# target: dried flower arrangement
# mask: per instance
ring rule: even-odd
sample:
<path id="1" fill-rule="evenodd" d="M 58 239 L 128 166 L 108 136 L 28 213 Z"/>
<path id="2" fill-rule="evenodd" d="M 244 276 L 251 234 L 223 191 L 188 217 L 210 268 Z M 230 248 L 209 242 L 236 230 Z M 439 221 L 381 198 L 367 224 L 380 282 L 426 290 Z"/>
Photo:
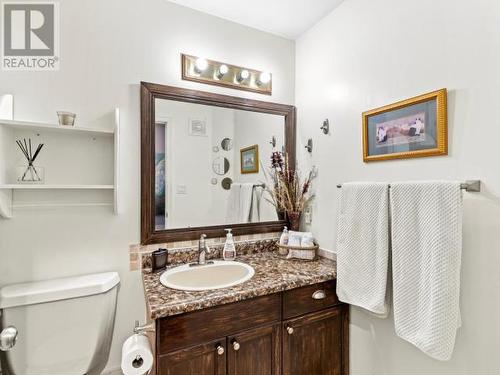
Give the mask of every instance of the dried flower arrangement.
<path id="1" fill-rule="evenodd" d="M 301 215 L 307 205 L 314 196 L 311 192 L 311 185 L 315 175 L 312 170 L 308 173 L 306 179 L 302 179 L 299 170 L 289 170 L 288 155 L 278 151 L 273 150 L 271 157 L 271 165 L 266 175 L 266 179 L 271 180 L 271 183 L 266 183 L 266 189 L 272 199 L 268 200 L 275 206 L 279 217 L 281 213 L 286 213 L 292 230 L 298 230 Z"/>

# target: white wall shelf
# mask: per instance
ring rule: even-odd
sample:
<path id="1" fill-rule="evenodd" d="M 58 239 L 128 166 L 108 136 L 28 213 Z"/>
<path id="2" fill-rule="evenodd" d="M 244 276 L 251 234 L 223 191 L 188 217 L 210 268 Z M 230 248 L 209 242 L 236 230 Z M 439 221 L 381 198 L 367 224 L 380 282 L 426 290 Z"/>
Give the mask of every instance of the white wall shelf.
<path id="1" fill-rule="evenodd" d="M 63 126 L 56 124 L 33 122 L 24 121 L 4 120 L 0 119 L 0 126 L 16 129 L 22 130 L 39 131 L 59 132 L 74 133 L 81 133 L 88 134 L 94 136 L 111 136 L 115 133 L 115 129 L 102 129 L 85 127 L 75 126 Z"/>
<path id="2" fill-rule="evenodd" d="M 15 210 L 37 208 L 42 209 L 62 207 L 112 207 L 115 214 L 119 214 L 119 196 L 118 191 L 119 169 L 119 132 L 120 120 L 118 107 L 108 119 L 109 126 L 95 127 L 65 126 L 42 122 L 21 121 L 13 120 L 13 95 L 0 96 L 0 218 L 12 218 Z M 15 144 L 15 139 L 31 138 L 36 143 L 44 143 L 45 145 L 37 159 L 46 170 L 44 184 L 17 184 L 14 169 L 23 163 L 22 154 Z"/>
<path id="3" fill-rule="evenodd" d="M 4 184 L 0 185 L 0 189 L 25 190 L 85 190 L 112 190 L 116 187 L 113 185 L 57 185 L 35 184 Z"/>

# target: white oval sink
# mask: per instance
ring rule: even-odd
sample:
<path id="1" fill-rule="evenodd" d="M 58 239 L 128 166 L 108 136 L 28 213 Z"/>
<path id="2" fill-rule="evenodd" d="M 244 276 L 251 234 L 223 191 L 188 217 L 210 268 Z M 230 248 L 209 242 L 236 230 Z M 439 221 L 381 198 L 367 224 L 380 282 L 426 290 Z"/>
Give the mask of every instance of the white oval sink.
<path id="1" fill-rule="evenodd" d="M 176 267 L 168 270 L 163 273 L 160 278 L 160 282 L 165 286 L 174 289 L 190 291 L 200 291 L 224 288 L 236 285 L 245 282 L 254 276 L 254 269 L 250 266 L 244 263 L 232 261 L 214 261 L 213 264 L 208 264 L 200 266 L 191 266 L 188 264 Z"/>

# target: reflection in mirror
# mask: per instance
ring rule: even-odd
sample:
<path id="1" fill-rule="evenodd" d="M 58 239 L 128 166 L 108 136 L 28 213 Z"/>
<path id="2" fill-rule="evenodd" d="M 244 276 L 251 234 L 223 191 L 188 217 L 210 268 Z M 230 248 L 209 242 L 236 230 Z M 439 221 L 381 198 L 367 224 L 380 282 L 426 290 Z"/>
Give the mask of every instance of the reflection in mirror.
<path id="1" fill-rule="evenodd" d="M 231 150 L 233 145 L 232 144 L 232 140 L 229 138 L 224 138 L 221 142 L 221 146 L 223 150 L 227 151 Z"/>
<path id="2" fill-rule="evenodd" d="M 276 140 L 276 149 L 281 151 L 284 145 L 285 116 L 162 99 L 155 99 L 155 230 L 257 222 L 266 222 L 278 220 L 275 208 L 268 202 L 269 197 L 263 186 L 266 181 L 265 173 L 269 168 L 269 160 L 273 147 L 269 141 L 274 136 Z M 216 176 L 225 176 L 219 184 L 212 185 Z M 214 145 L 220 145 L 219 153 L 214 154 Z M 241 150 L 250 149 L 242 154 Z M 259 152 L 253 152 L 253 147 Z"/>
<path id="3" fill-rule="evenodd" d="M 228 172 L 230 167 L 230 163 L 228 159 L 225 157 L 219 157 L 215 158 L 212 164 L 212 168 L 214 173 L 218 175 L 224 175 Z"/>
<path id="4" fill-rule="evenodd" d="M 233 182 L 231 178 L 226 177 L 221 181 L 221 185 L 224 190 L 230 190 L 231 186 Z"/>

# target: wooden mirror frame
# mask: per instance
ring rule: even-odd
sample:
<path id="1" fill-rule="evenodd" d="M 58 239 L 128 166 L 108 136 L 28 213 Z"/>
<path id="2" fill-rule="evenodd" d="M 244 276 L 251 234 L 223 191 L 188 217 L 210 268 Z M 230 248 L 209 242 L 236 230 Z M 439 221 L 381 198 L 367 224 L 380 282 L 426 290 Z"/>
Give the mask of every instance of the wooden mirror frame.
<path id="1" fill-rule="evenodd" d="M 223 237 L 225 233 L 224 228 L 231 227 L 235 235 L 275 232 L 281 231 L 286 224 L 285 220 L 267 222 L 209 226 L 155 230 L 154 216 L 155 194 L 155 173 L 154 169 L 155 135 L 154 129 L 155 109 L 155 99 L 163 99 L 242 110 L 279 115 L 284 116 L 285 127 L 284 131 L 285 139 L 285 149 L 288 155 L 290 168 L 295 170 L 296 150 L 296 108 L 293 106 L 212 93 L 145 82 L 141 82 L 141 244 L 149 244 L 198 239 L 203 232 L 209 237 Z"/>

